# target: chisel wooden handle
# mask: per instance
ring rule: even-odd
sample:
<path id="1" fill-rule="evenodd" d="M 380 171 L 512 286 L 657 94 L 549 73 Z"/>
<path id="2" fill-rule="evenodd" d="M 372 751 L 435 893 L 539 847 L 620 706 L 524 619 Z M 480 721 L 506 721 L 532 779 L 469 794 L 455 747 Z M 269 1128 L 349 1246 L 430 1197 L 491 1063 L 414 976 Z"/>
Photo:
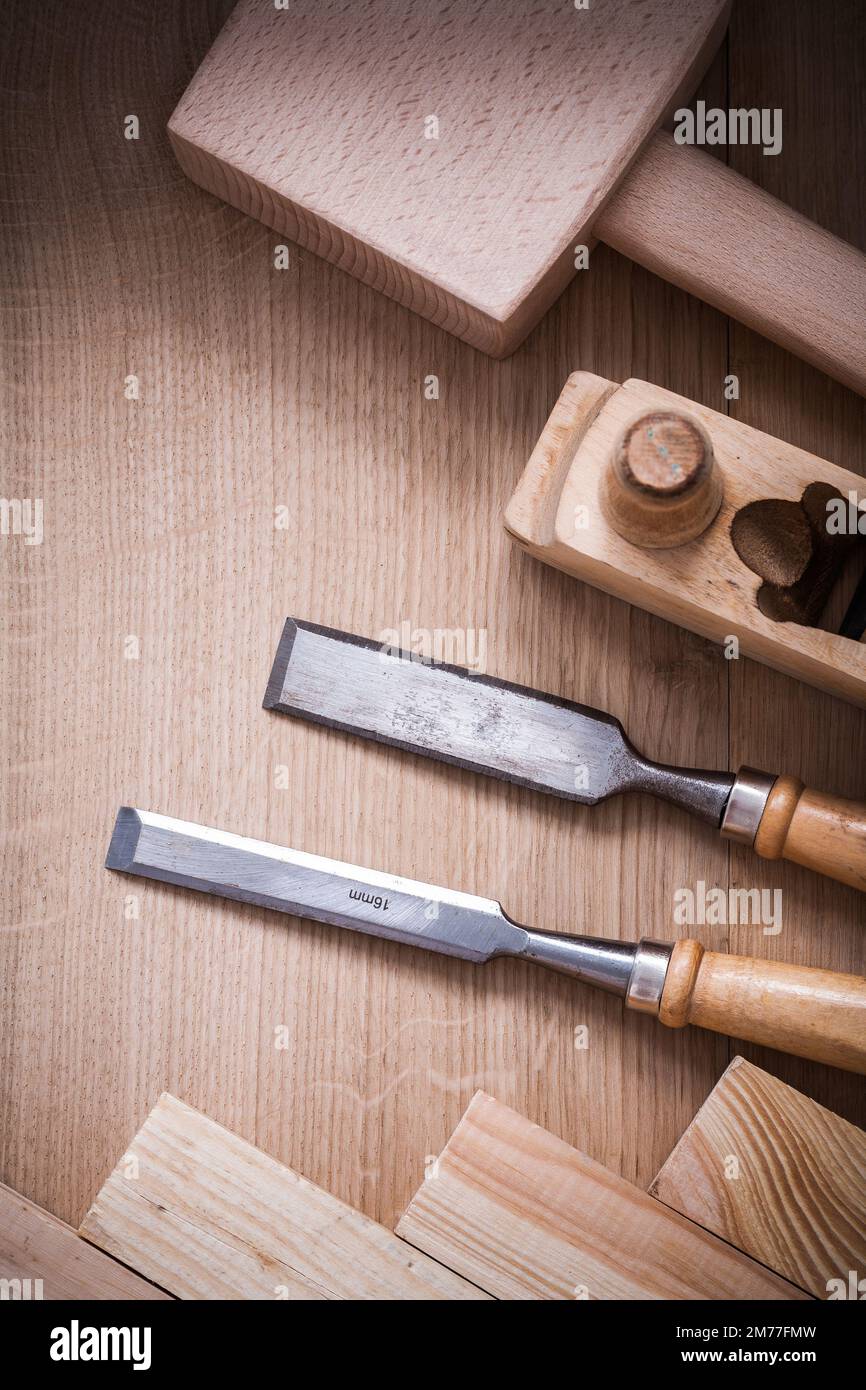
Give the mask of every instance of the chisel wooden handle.
<path id="1" fill-rule="evenodd" d="M 593 234 L 635 261 L 736 318 L 862 394 L 866 394 L 866 256 L 762 190 L 713 157 L 696 148 L 677 145 L 669 134 L 657 133 L 631 167 L 594 221 Z"/>
<path id="2" fill-rule="evenodd" d="M 866 1073 L 866 979 L 808 967 L 708 952 L 695 940 L 681 940 L 674 946 L 665 978 L 658 1015 L 662 1023 L 675 1028 L 691 1024 L 855 1072 Z"/>
<path id="3" fill-rule="evenodd" d="M 742 768 L 737 776 L 721 826 L 722 833 L 728 837 L 752 845 L 759 855 L 768 859 L 784 858 L 866 892 L 866 804 L 807 789 L 801 781 L 791 776 L 774 777 L 749 768 Z"/>
<path id="4" fill-rule="evenodd" d="M 797 778 L 784 776 L 777 779 L 771 791 L 755 837 L 754 849 L 766 859 L 784 858 L 866 892 L 866 805 L 808 789 Z"/>

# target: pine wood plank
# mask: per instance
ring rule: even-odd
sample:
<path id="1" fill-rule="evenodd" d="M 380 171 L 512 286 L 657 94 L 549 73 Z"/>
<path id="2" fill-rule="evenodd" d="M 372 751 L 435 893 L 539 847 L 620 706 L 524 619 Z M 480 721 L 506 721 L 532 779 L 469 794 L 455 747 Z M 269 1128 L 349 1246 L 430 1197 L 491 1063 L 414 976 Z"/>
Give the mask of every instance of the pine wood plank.
<path id="1" fill-rule="evenodd" d="M 46 1301 L 73 1300 L 165 1300 L 171 1296 L 87 1243 L 69 1226 L 4 1185 L 0 1184 L 0 1279 L 3 1285 L 3 1298 L 40 1298 Z"/>
<path id="2" fill-rule="evenodd" d="M 491 1097 L 478 1092 L 433 1169 L 398 1224 L 397 1233 L 502 1299 L 801 1299 L 808 1296 L 686 1220 L 676 1218 L 652 1198 Z"/>
<path id="3" fill-rule="evenodd" d="M 651 1185 L 650 1192 L 663 1202 L 817 1296 L 826 1299 L 830 1280 L 841 1279 L 847 1284 L 849 1271 L 866 1271 L 866 1133 L 738 1056 L 723 1075 Z"/>
<path id="4" fill-rule="evenodd" d="M 82 1223 L 81 1235 L 185 1299 L 271 1299 L 484 1300 L 487 1295 L 426 1256 L 420 1256 L 393 1234 L 170 1095 L 161 1096 L 121 1162 L 106 1181 Z"/>

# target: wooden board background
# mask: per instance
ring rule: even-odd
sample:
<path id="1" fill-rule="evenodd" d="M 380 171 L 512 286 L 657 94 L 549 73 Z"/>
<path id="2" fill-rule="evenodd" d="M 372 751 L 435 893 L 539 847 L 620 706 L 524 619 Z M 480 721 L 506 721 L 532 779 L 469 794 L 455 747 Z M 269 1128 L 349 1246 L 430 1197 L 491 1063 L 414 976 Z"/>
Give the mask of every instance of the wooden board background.
<path id="1" fill-rule="evenodd" d="M 479 1086 L 635 1182 L 647 1185 L 736 1050 L 862 1125 L 866 1107 L 861 1080 L 704 1034 L 675 1035 L 564 979 L 505 960 L 482 968 L 108 874 L 101 864 L 121 801 L 501 898 L 513 916 L 551 929 L 672 935 L 672 893 L 698 881 L 784 887 L 785 928 L 777 938 L 751 928 L 696 929 L 708 945 L 857 971 L 864 969 L 864 899 L 794 868 L 763 864 L 663 805 L 627 798 L 590 811 L 261 712 L 259 703 L 286 613 L 370 635 L 398 626 L 487 629 L 487 670 L 612 710 L 647 754 L 669 761 L 787 768 L 850 797 L 863 791 L 864 714 L 745 660 L 728 665 L 710 645 L 523 557 L 502 532 L 499 517 L 566 374 L 579 365 L 615 380 L 638 375 L 718 408 L 727 371 L 741 376 L 740 417 L 862 473 L 866 402 L 602 247 L 514 358 L 497 364 L 294 247 L 288 271 L 273 269 L 274 234 L 192 187 L 172 163 L 164 123 L 230 7 L 227 2 L 22 4 L 3 49 L 0 107 L 7 129 L 2 216 L 3 495 L 44 497 L 45 543 L 0 538 L 4 578 L 0 1088 L 0 1180 L 76 1224 L 161 1091 L 167 1089 L 353 1205 L 393 1224 Z M 866 47 L 866 16 L 858 1 L 737 0 L 729 42 L 700 90 L 709 103 L 784 107 L 784 153 L 730 150 L 732 162 L 832 230 L 866 247 L 866 186 L 852 175 L 866 157 L 856 86 Z M 125 141 L 121 123 L 130 112 L 141 118 L 140 140 Z M 123 399 L 127 374 L 140 375 L 140 400 Z M 424 399 L 424 377 L 439 376 L 439 401 Z M 288 507 L 291 527 L 275 530 L 274 507 Z M 574 1028 L 586 1024 L 590 1046 L 575 1050 Z M 124 659 L 127 636 L 139 638 L 140 658 Z M 138 897 L 139 918 L 124 917 L 126 894 Z"/>

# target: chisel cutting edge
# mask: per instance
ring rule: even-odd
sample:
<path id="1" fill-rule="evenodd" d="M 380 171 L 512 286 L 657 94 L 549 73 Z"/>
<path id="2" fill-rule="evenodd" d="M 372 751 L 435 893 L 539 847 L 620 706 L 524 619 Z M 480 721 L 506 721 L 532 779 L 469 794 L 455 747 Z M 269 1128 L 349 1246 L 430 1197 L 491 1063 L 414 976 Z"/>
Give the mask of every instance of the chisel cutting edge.
<path id="1" fill-rule="evenodd" d="M 591 806 L 616 793 L 638 791 L 661 797 L 720 829 L 724 837 L 752 846 L 765 859 L 785 858 L 866 892 L 866 805 L 809 790 L 797 779 L 744 767 L 736 774 L 665 766 L 642 757 L 628 740 L 619 721 L 605 713 L 557 697 L 448 664 L 432 662 L 377 642 L 290 618 L 286 621 L 264 699 L 263 706 Z"/>
<path id="2" fill-rule="evenodd" d="M 622 997 L 626 1007 L 656 1016 L 673 1028 L 690 1023 L 857 1072 L 866 1072 L 866 980 L 821 970 L 709 953 L 696 940 L 665 943 L 647 939 L 634 943 L 532 930 L 514 923 L 496 901 L 359 867 L 125 806 L 119 810 L 105 867 L 358 931 L 480 963 L 505 955 L 537 963 Z"/>

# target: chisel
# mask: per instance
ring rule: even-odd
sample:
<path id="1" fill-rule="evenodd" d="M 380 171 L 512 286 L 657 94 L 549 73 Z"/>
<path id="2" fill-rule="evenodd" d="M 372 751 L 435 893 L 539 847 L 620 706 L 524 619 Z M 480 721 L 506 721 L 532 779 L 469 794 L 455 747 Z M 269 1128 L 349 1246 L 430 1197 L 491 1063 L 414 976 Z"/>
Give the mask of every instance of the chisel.
<path id="1" fill-rule="evenodd" d="M 656 1015 L 665 1025 L 677 1027 L 690 1023 L 860 1073 L 866 1071 L 866 980 L 823 970 L 711 953 L 691 939 L 668 943 L 645 939 L 637 943 L 531 930 L 513 922 L 496 901 L 367 869 L 129 807 L 119 809 L 105 867 L 479 962 L 504 955 L 538 963 L 622 997 L 627 1008 Z"/>
<path id="2" fill-rule="evenodd" d="M 352 634 L 289 618 L 284 625 L 263 706 L 591 806 L 626 790 L 646 792 L 672 803 L 720 829 L 722 836 L 751 846 L 765 859 L 785 858 L 866 892 L 866 804 L 806 789 L 800 780 L 743 767 L 735 774 L 674 767 L 651 762 L 635 751 L 616 718 L 573 702 L 449 664 L 434 662 Z"/>

